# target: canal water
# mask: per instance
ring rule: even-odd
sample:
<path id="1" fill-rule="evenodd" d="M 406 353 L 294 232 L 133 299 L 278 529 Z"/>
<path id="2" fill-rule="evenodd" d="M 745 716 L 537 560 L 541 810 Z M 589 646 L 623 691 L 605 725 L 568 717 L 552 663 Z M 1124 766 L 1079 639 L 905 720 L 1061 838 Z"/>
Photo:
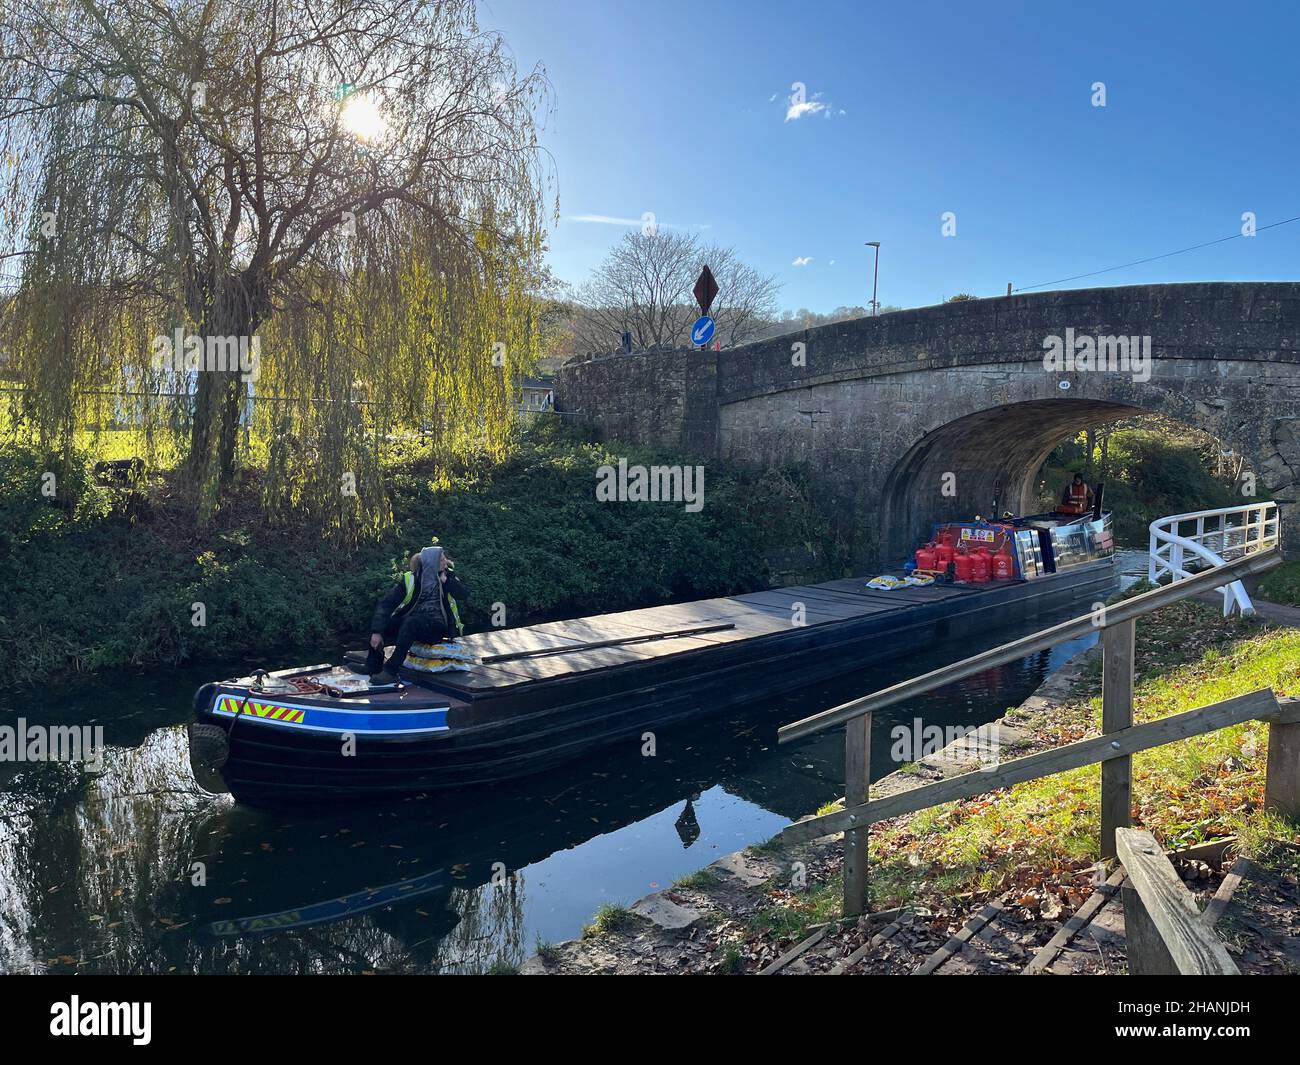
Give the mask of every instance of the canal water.
<path id="1" fill-rule="evenodd" d="M 658 756 L 646 759 L 635 749 L 604 755 L 567 770 L 492 788 L 374 807 L 280 813 L 248 809 L 198 789 L 189 770 L 185 729 L 193 691 L 206 679 L 243 672 L 248 662 L 209 663 L 199 669 L 98 675 L 91 683 L 51 691 L 0 694 L 0 723 L 102 725 L 109 748 L 96 775 L 58 764 L 0 764 L 0 972 L 208 973 L 478 972 L 517 965 L 541 943 L 573 938 L 603 903 L 628 903 L 747 845 L 766 840 L 787 824 L 843 793 L 841 731 L 778 747 L 777 726 L 1002 642 L 1077 610 L 954 647 L 931 649 L 834 684 L 657 733 Z M 918 717 L 928 724 L 976 726 L 1018 704 L 1059 664 L 1094 641 L 1089 637 L 987 672 L 876 716 L 872 775 L 889 773 L 889 726 Z M 1128 580 L 1145 572 L 1145 552 L 1120 558 Z"/>

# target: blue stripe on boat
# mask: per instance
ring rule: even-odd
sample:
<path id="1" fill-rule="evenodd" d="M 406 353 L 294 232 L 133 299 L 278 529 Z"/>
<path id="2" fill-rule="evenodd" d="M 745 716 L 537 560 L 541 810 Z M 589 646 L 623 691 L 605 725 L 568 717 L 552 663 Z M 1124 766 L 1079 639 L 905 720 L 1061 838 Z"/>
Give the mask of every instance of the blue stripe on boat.
<path id="1" fill-rule="evenodd" d="M 415 709 L 376 710 L 359 708 L 353 709 L 315 706 L 300 702 L 289 702 L 263 697 L 255 698 L 260 705 L 303 712 L 303 721 L 292 721 L 247 713 L 240 715 L 237 710 L 243 702 L 243 696 L 220 692 L 216 698 L 212 712 L 226 717 L 243 716 L 247 721 L 283 729 L 378 735 L 416 734 L 448 730 L 447 717 L 450 706 Z"/>

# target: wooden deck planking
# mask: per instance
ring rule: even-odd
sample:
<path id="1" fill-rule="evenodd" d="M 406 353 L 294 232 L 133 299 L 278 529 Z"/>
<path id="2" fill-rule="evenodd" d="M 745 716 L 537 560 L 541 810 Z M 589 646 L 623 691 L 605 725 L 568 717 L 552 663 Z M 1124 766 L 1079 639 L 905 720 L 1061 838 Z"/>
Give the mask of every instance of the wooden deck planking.
<path id="1" fill-rule="evenodd" d="M 496 655 L 535 650 L 552 647 L 570 646 L 580 643 L 580 639 L 540 630 L 535 627 L 521 627 L 490 630 L 466 636 L 459 642 L 474 654 L 481 656 Z"/>
<path id="2" fill-rule="evenodd" d="M 806 596 L 780 591 L 771 591 L 736 598 L 738 602 L 761 609 L 777 609 L 792 617 L 796 604 L 801 606 L 809 623 L 815 614 L 830 620 L 847 620 L 874 613 L 869 604 L 835 603 L 827 601 L 815 601 Z"/>
<path id="3" fill-rule="evenodd" d="M 477 666 L 468 672 L 458 671 L 433 675 L 430 679 L 432 683 L 471 694 L 475 692 L 502 690 L 532 681 L 531 677 L 511 673 L 497 666 Z"/>
<path id="4" fill-rule="evenodd" d="M 490 655 L 545 648 L 572 647 L 572 651 L 476 666 L 472 671 L 437 674 L 437 682 L 467 695 L 604 670 L 740 642 L 762 643 L 766 638 L 824 625 L 836 625 L 893 613 L 905 614 L 914 607 L 971 594 L 986 587 L 911 587 L 895 591 L 868 589 L 864 578 L 848 578 L 819 584 L 781 588 L 679 604 L 670 604 L 466 636 L 465 644 L 478 655 Z M 671 632 L 696 626 L 729 623 L 733 628 L 687 637 L 671 637 L 618 646 L 577 650 L 582 643 Z M 803 603 L 803 626 L 792 625 L 794 603 Z"/>
<path id="5" fill-rule="evenodd" d="M 787 589 L 797 598 L 808 603 L 845 605 L 854 606 L 862 613 L 875 613 L 901 608 L 907 605 L 901 601 L 883 603 L 872 597 L 830 589 L 816 585 Z"/>
<path id="6" fill-rule="evenodd" d="M 641 637 L 658 632 L 668 632 L 688 627 L 696 622 L 681 624 L 674 623 L 656 624 L 627 622 L 619 615 L 601 615 L 593 617 L 546 623 L 535 627 L 535 631 L 548 635 L 557 636 L 580 643 L 613 639 L 624 637 Z"/>
<path id="7" fill-rule="evenodd" d="M 793 586 L 776 590 L 796 592 L 803 595 L 850 602 L 862 602 L 866 598 L 854 591 L 836 588 L 829 588 L 822 584 Z"/>
<path id="8" fill-rule="evenodd" d="M 984 587 L 994 587 L 994 583 L 978 586 L 970 585 L 958 587 L 953 585 L 907 586 L 892 590 L 873 589 L 868 587 L 864 578 L 844 578 L 814 586 L 831 590 L 846 592 L 874 600 L 892 600 L 904 602 L 928 602 L 968 595 Z"/>
<path id="9" fill-rule="evenodd" d="M 729 609 L 718 605 L 722 600 L 712 600 L 699 603 L 667 605 L 620 612 L 604 616 L 617 623 L 650 631 L 661 632 L 717 623 L 729 620 Z"/>
<path id="10" fill-rule="evenodd" d="M 717 643 L 729 643 L 788 632 L 793 627 L 788 616 L 781 616 L 765 611 L 747 610 L 738 612 L 726 620 L 734 627 L 728 630 L 701 634 L 697 638 Z"/>
<path id="11" fill-rule="evenodd" d="M 518 684 L 598 671 L 699 650 L 713 649 L 717 645 L 691 636 L 630 645 L 577 650 L 568 653 L 513 660 L 502 664 L 477 667 L 472 671 L 439 675 L 439 682 L 467 690 L 510 687 Z M 496 674 L 490 683 L 483 684 L 479 674 Z"/>
<path id="12" fill-rule="evenodd" d="M 976 588 L 905 587 L 893 590 L 885 590 L 864 588 L 860 594 L 872 601 L 911 604 L 923 604 L 946 601 L 976 593 Z"/>
<path id="13" fill-rule="evenodd" d="M 601 616 L 599 620 L 627 628 L 628 633 L 664 633 L 697 626 L 730 623 L 735 629 L 700 634 L 691 638 L 723 643 L 790 629 L 789 610 L 760 609 L 731 598 L 723 597 L 694 603 L 642 609 Z M 556 632 L 567 631 L 568 622 L 550 623 Z"/>
<path id="14" fill-rule="evenodd" d="M 765 614 L 780 624 L 782 628 L 794 628 L 792 611 L 790 605 L 768 604 L 741 604 L 756 613 Z M 828 612 L 810 608 L 805 604 L 802 627 L 815 627 L 828 624 L 854 620 L 855 615 L 846 615 Z"/>
<path id="15" fill-rule="evenodd" d="M 802 604 L 804 626 L 813 626 L 850 620 L 878 613 L 868 607 L 856 608 L 849 604 L 836 604 L 819 602 L 796 596 L 772 596 L 763 598 L 737 597 L 734 601 L 737 610 L 766 614 L 788 626 L 792 624 L 795 603 Z"/>

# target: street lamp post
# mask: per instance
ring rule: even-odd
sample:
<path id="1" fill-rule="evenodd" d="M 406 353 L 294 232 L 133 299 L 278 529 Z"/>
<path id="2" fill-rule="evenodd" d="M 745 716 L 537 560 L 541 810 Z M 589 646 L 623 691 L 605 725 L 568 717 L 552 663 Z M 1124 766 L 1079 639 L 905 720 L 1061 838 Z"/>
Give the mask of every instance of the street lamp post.
<path id="1" fill-rule="evenodd" d="M 872 316 L 876 316 L 878 307 L 877 292 L 878 273 L 880 241 L 870 241 L 865 244 L 875 249 L 875 262 L 873 274 L 873 292 L 871 304 L 872 310 Z"/>

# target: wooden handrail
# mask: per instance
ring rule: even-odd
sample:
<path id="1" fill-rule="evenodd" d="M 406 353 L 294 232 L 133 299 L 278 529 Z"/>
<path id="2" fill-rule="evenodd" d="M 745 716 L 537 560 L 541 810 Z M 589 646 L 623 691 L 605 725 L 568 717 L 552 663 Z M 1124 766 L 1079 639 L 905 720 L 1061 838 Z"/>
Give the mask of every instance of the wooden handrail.
<path id="1" fill-rule="evenodd" d="M 845 810 L 797 822 L 782 832 L 788 842 L 801 842 L 840 832 L 844 835 L 843 912 L 846 917 L 866 912 L 868 901 L 868 829 L 874 822 L 1095 763 L 1101 766 L 1101 857 L 1115 857 L 1120 838 L 1131 822 L 1131 754 L 1252 719 L 1269 721 L 1268 764 L 1265 775 L 1265 807 L 1285 817 L 1300 817 L 1300 699 L 1277 700 L 1269 688 L 1140 725 L 1132 725 L 1135 619 L 1175 602 L 1273 568 L 1284 560 L 1278 549 L 1250 554 L 1182 581 L 1116 603 L 780 728 L 779 740 L 783 743 L 845 724 Z M 872 712 L 1097 630 L 1102 634 L 1102 735 L 943 780 L 875 801 L 868 799 Z"/>
<path id="2" fill-rule="evenodd" d="M 1300 708 L 1293 705 L 1283 712 L 1270 689 L 1265 688 L 1234 698 L 1001 763 L 993 768 L 976 770 L 838 811 L 798 822 L 784 829 L 784 838 L 790 842 L 808 841 L 836 832 L 859 829 L 872 823 L 1073 769 L 1122 758 L 1141 751 L 1251 720 L 1300 720 Z"/>
<path id="3" fill-rule="evenodd" d="M 1018 660 L 1032 653 L 1139 617 L 1155 610 L 1241 578 L 1270 570 L 1284 562 L 1280 549 L 1255 553 L 1182 581 L 1155 589 L 1106 607 L 1100 620 L 1091 612 L 1006 644 L 781 727 L 778 732 L 778 742 L 787 743 L 839 725 L 856 717 L 923 694 L 994 667 Z"/>

